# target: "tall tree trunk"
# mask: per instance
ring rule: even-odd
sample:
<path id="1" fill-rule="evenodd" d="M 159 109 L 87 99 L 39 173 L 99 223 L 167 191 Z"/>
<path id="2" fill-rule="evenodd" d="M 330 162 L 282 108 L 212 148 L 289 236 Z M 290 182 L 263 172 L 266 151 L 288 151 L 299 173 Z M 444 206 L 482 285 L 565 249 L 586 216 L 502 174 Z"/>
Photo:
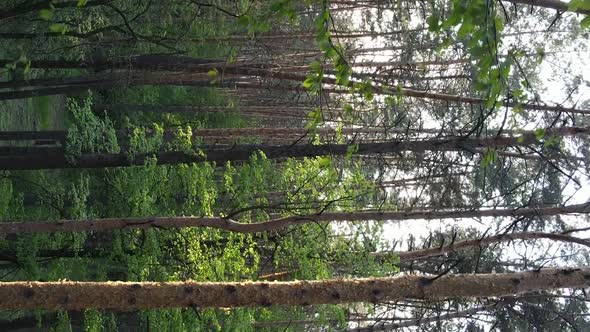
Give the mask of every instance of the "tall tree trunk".
<path id="1" fill-rule="evenodd" d="M 331 31 L 331 38 L 351 38 L 378 37 L 391 36 L 406 33 L 423 31 L 426 29 L 406 29 L 408 30 L 386 31 L 381 32 L 361 31 L 357 32 L 335 31 Z M 315 38 L 316 32 L 298 32 L 279 34 L 264 34 L 258 35 L 252 39 L 255 40 L 263 40 L 270 41 L 275 40 L 282 41 L 292 39 L 304 40 L 305 39 L 311 39 Z M 229 35 L 231 36 L 218 37 L 214 37 L 203 40 L 193 40 L 191 41 L 212 42 L 224 42 L 228 41 L 235 42 L 247 42 L 251 39 L 244 35 Z"/>
<path id="2" fill-rule="evenodd" d="M 160 152 L 152 154 L 137 154 L 132 160 L 127 153 L 113 154 L 84 154 L 75 158 L 75 163 L 71 163 L 64 154 L 56 154 L 51 152 L 13 157 L 0 157 L 0 170 L 11 170 L 56 169 L 63 168 L 96 168 L 144 165 L 147 159 L 156 156 L 158 164 L 174 164 L 200 162 L 205 161 L 223 163 L 230 161 L 247 161 L 252 154 L 259 151 L 265 154 L 270 159 L 312 157 L 328 155 L 345 155 L 349 152 L 350 146 L 346 144 L 329 144 L 271 145 L 259 144 L 257 145 L 237 145 L 229 148 L 205 147 L 201 148 L 202 154 L 198 154 L 181 151 Z M 476 153 L 479 148 L 496 148 L 512 146 L 529 147 L 539 143 L 535 132 L 527 132 L 520 136 L 500 136 L 480 138 L 472 138 L 454 137 L 442 139 L 420 140 L 394 140 L 386 142 L 370 143 L 360 143 L 356 145 L 356 153 L 360 155 L 411 152 L 438 151 L 466 151 L 470 153 Z M 579 134 L 589 134 L 590 128 L 580 127 L 560 127 L 545 129 L 544 138 L 572 136 Z"/>
<path id="3" fill-rule="evenodd" d="M 210 80 L 195 77 L 194 74 L 206 72 L 215 68 L 219 73 L 294 81 L 301 82 L 305 80 L 307 76 L 297 73 L 289 73 L 251 67 L 247 67 L 240 63 L 225 65 L 206 61 L 216 61 L 211 60 L 181 57 L 154 55 L 141 55 L 132 57 L 136 69 L 147 70 L 163 70 L 168 71 L 181 70 L 183 73 L 170 73 L 166 75 L 145 73 L 134 75 L 122 73 L 112 74 L 108 77 L 100 76 L 85 76 L 59 80 L 59 85 L 67 85 L 72 92 L 84 91 L 88 89 L 109 88 L 120 86 L 149 85 L 190 85 L 211 86 Z M 489 100 L 476 97 L 469 97 L 404 88 L 401 92 L 404 96 L 470 104 L 485 104 Z M 12 91 L 0 92 L 0 100 L 14 99 L 45 95 L 62 94 L 64 87 L 44 87 L 27 91 Z M 525 109 L 542 111 L 561 112 L 569 112 L 581 114 L 590 114 L 590 110 L 563 107 L 559 105 L 543 105 L 536 103 L 526 103 L 520 104 L 513 101 L 505 101 L 502 106 L 513 107 L 520 105 Z M 44 82 L 49 83 L 50 80 L 28 81 L 22 81 L 4 82 L 3 88 L 16 88 L 26 86 L 33 86 Z M 375 91 L 382 94 L 393 95 L 398 95 L 400 92 L 385 88 L 374 86 Z M 336 85 L 336 79 L 324 76 L 323 83 Z"/>
<path id="4" fill-rule="evenodd" d="M 569 5 L 567 2 L 563 2 L 558 0 L 505 0 L 513 3 L 517 3 L 527 5 L 547 8 L 554 9 L 563 12 L 569 11 Z M 578 9 L 573 12 L 581 14 L 590 15 L 590 10 L 581 8 Z"/>
<path id="5" fill-rule="evenodd" d="M 190 227 L 208 227 L 243 233 L 251 233 L 277 231 L 290 226 L 316 222 L 347 221 L 367 221 L 371 220 L 386 221 L 395 221 L 421 219 L 477 218 L 482 217 L 516 217 L 553 216 L 563 214 L 590 213 L 590 203 L 560 207 L 508 209 L 462 210 L 436 211 L 375 211 L 353 212 L 324 212 L 320 214 L 301 215 L 282 218 L 256 223 L 239 223 L 227 218 L 215 217 L 156 217 L 134 218 L 117 218 L 78 220 L 6 222 L 0 222 L 0 234 L 40 233 L 82 231 L 92 231 L 96 232 L 120 229 L 171 228 Z"/>
<path id="6" fill-rule="evenodd" d="M 332 304 L 362 302 L 382 302 L 409 299 L 438 299 L 505 296 L 529 292 L 568 288 L 587 287 L 590 283 L 590 268 L 564 268 L 562 269 L 543 269 L 538 271 L 502 274 L 469 274 L 447 275 L 433 277 L 413 275 L 385 278 L 341 279 L 310 281 L 269 282 L 63 282 L 0 282 L 0 309 L 9 309 L 79 310 L 89 308 L 129 311 L 138 309 L 159 308 L 221 307 L 228 308 L 250 306 L 268 306 L 275 305 L 302 306 L 316 304 Z"/>
<path id="7" fill-rule="evenodd" d="M 52 140 L 64 142 L 67 135 L 67 131 L 0 131 L 0 141 L 11 140 Z"/>
<path id="8" fill-rule="evenodd" d="M 399 252 L 395 252 L 394 254 L 400 258 L 400 261 L 408 261 L 442 255 L 459 250 L 472 248 L 476 248 L 494 243 L 504 242 L 508 241 L 519 240 L 547 239 L 549 240 L 570 243 L 575 243 L 590 247 L 590 241 L 583 239 L 562 234 L 558 234 L 538 232 L 519 232 L 515 233 L 503 234 L 476 239 L 465 240 L 452 243 L 447 245 L 417 250 Z M 372 254 L 377 257 L 385 257 L 393 253 L 386 252 Z M 590 212 L 589 206 L 588 212 Z"/>
<path id="9" fill-rule="evenodd" d="M 50 8 L 50 5 L 57 9 L 62 8 L 77 8 L 79 1 L 76 0 L 72 1 L 64 1 L 56 2 L 52 0 L 31 0 L 23 3 L 12 8 L 6 10 L 0 11 L 0 19 L 4 19 L 26 14 L 31 12 L 35 12 L 40 10 Z M 91 0 L 87 1 L 84 7 L 88 7 L 104 5 L 114 0 Z"/>
<path id="10" fill-rule="evenodd" d="M 458 318 L 468 317 L 483 311 L 489 310 L 495 307 L 495 305 L 487 305 L 464 310 L 451 313 L 423 318 L 411 319 L 395 323 L 384 323 L 384 322 L 365 327 L 354 328 L 350 328 L 345 331 L 349 332 L 363 332 L 386 331 L 392 331 L 399 329 L 433 323 Z"/>
<path id="11" fill-rule="evenodd" d="M 336 129 L 332 128 L 318 128 L 313 131 L 305 128 L 290 128 L 286 127 L 272 128 L 260 127 L 262 128 L 220 128 L 214 129 L 198 128 L 192 130 L 192 135 L 196 137 L 240 137 L 245 136 L 268 137 L 276 137 L 295 138 L 314 133 L 322 135 L 336 135 Z M 0 141 L 38 140 L 46 140 L 65 141 L 67 135 L 67 131 L 0 131 Z M 341 128 L 341 134 L 362 134 L 383 135 L 391 133 L 431 133 L 440 134 L 444 132 L 439 129 L 415 129 L 375 127 L 373 128 Z M 164 138 L 173 139 L 176 135 L 177 129 L 164 129 Z M 206 111 L 229 110 L 221 108 L 202 108 L 189 106 L 188 110 L 192 109 L 196 112 L 201 111 Z M 128 136 L 133 132 L 127 129 L 117 130 L 117 135 L 120 139 Z M 159 108 L 156 106 L 149 106 L 156 110 L 167 111 L 168 107 Z M 173 110 L 179 107 L 184 111 L 184 106 L 176 106 L 172 106 Z M 106 109 L 103 107 L 97 107 L 96 110 Z"/>

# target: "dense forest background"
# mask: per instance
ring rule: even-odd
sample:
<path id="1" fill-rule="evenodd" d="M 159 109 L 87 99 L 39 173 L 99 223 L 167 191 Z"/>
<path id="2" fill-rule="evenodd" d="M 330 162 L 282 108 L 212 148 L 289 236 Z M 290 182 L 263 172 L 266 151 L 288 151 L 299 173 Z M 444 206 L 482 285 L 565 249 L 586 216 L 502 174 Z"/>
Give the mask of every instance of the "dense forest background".
<path id="1" fill-rule="evenodd" d="M 0 11 L 0 331 L 589 331 L 589 203 L 590 63 L 588 53 L 590 1 L 398 0 L 160 0 L 3 0 Z"/>

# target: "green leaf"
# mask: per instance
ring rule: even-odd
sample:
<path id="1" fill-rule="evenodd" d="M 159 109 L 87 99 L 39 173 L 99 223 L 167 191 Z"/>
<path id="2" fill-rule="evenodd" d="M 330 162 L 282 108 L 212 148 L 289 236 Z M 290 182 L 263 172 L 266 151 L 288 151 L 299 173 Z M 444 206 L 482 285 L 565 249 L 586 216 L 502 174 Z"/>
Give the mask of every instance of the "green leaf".
<path id="1" fill-rule="evenodd" d="M 487 149 L 486 153 L 485 153 L 484 157 L 481 162 L 481 167 L 486 168 L 490 166 L 491 164 L 496 162 L 497 160 L 497 153 L 496 149 Z"/>
<path id="2" fill-rule="evenodd" d="M 315 84 L 315 80 L 311 77 L 308 76 L 304 81 L 302 84 L 303 84 L 303 88 L 304 87 L 307 89 L 311 89 L 314 84 Z"/>
<path id="3" fill-rule="evenodd" d="M 318 40 L 318 45 L 321 50 L 325 52 L 326 52 L 332 48 L 331 44 L 328 38 L 322 38 Z"/>
<path id="4" fill-rule="evenodd" d="M 68 28 L 67 27 L 66 25 L 57 23 L 53 23 L 55 24 L 51 24 L 49 28 L 51 32 L 58 32 L 62 34 L 64 34 L 66 33 Z"/>
<path id="5" fill-rule="evenodd" d="M 504 27 L 504 22 L 500 17 L 496 17 L 495 22 L 497 32 L 498 31 L 502 31 Z"/>
<path id="6" fill-rule="evenodd" d="M 457 36 L 462 38 L 467 36 L 472 32 L 474 28 L 473 24 L 472 24 L 468 22 L 463 22 L 457 33 Z"/>
<path id="7" fill-rule="evenodd" d="M 345 104 L 343 107 L 344 114 L 347 116 L 349 116 L 353 114 L 354 110 L 354 108 L 349 104 Z"/>
<path id="8" fill-rule="evenodd" d="M 317 61 L 313 61 L 310 65 L 311 70 L 315 72 L 319 72 L 322 71 L 322 66 L 321 62 Z"/>
<path id="9" fill-rule="evenodd" d="M 250 23 L 250 16 L 246 15 L 244 15 L 238 18 L 238 23 L 243 26 L 248 26 Z"/>
<path id="10" fill-rule="evenodd" d="M 427 18 L 428 28 L 429 31 L 434 32 L 439 32 L 441 29 L 440 20 L 437 14 L 433 14 Z"/>
<path id="11" fill-rule="evenodd" d="M 82 7 L 86 5 L 88 1 L 89 0 L 78 0 L 77 5 L 77 7 Z"/>
<path id="12" fill-rule="evenodd" d="M 39 15 L 41 19 L 46 20 L 48 21 L 52 19 L 54 14 L 54 10 L 52 9 L 42 9 L 39 11 Z"/>
<path id="13" fill-rule="evenodd" d="M 505 79 L 507 79 L 509 75 L 511 68 L 512 67 L 508 64 L 505 64 L 505 65 L 501 67 L 500 72 L 501 77 Z"/>
<path id="14" fill-rule="evenodd" d="M 447 37 L 443 39 L 442 43 L 441 43 L 437 46 L 435 51 L 438 53 L 445 49 L 453 43 L 453 41 L 452 39 Z"/>
<path id="15" fill-rule="evenodd" d="M 330 157 L 328 156 L 324 156 L 326 157 L 319 157 L 317 161 L 320 168 L 325 168 L 330 166 L 332 162 Z"/>
<path id="16" fill-rule="evenodd" d="M 579 9 L 586 10 L 590 10 L 590 1 L 588 0 L 571 0 L 568 5 L 568 11 L 575 11 Z"/>
<path id="17" fill-rule="evenodd" d="M 218 70 L 215 68 L 212 69 L 207 72 L 207 76 L 212 79 L 216 78 L 218 75 Z"/>
<path id="18" fill-rule="evenodd" d="M 443 21 L 442 27 L 443 29 L 447 29 L 453 26 L 455 26 L 459 24 L 462 20 L 463 19 L 463 15 L 458 11 L 454 11 L 452 15 L 444 22 Z"/>
<path id="19" fill-rule="evenodd" d="M 535 130 L 535 135 L 536 139 L 540 141 L 541 140 L 544 138 L 546 132 L 544 128 L 540 128 Z"/>
<path id="20" fill-rule="evenodd" d="M 582 28 L 590 28 L 590 15 L 586 16 L 581 22 L 581 24 L 580 22 Z"/>
<path id="21" fill-rule="evenodd" d="M 346 155 L 346 159 L 349 160 L 352 158 L 352 155 L 359 151 L 359 145 L 357 144 L 350 144 L 352 145 L 348 145 Z"/>

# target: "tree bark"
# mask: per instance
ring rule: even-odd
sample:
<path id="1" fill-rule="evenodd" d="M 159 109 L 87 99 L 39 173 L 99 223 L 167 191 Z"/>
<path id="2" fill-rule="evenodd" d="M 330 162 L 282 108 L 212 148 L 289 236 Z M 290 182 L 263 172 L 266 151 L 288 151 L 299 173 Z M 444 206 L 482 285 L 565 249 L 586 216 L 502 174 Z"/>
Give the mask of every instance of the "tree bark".
<path id="1" fill-rule="evenodd" d="M 215 69 L 219 73 L 303 82 L 307 76 L 297 73 L 288 73 L 259 68 L 247 67 L 248 63 L 221 64 L 215 60 L 171 56 L 151 55 L 138 55 L 123 61 L 129 61 L 133 64 L 132 68 L 143 70 L 184 71 L 180 74 L 156 75 L 145 74 L 138 76 L 123 73 L 113 74 L 111 78 L 106 78 L 102 76 L 85 76 L 59 80 L 63 86 L 67 84 L 71 92 L 82 91 L 89 89 L 108 88 L 119 86 L 154 85 L 191 85 L 192 80 L 200 85 L 211 86 L 210 80 L 199 80 L 189 74 L 202 73 Z M 411 97 L 471 104 L 485 104 L 489 100 L 476 97 L 469 97 L 404 88 L 401 94 Z M 14 99 L 46 95 L 61 94 L 66 87 L 44 87 L 27 91 L 12 91 L 0 92 L 0 100 Z M 590 110 L 563 107 L 559 105 L 546 105 L 526 103 L 520 104 L 513 101 L 506 101 L 501 106 L 514 107 L 519 105 L 526 109 L 531 110 L 557 112 L 568 112 L 580 114 L 590 114 Z M 3 82 L 8 86 L 4 88 L 13 88 L 34 85 L 35 80 L 23 81 Z M 389 95 L 398 95 L 398 91 L 375 86 L 374 89 L 379 93 Z M 322 83 L 335 85 L 336 79 L 325 76 Z M 69 81 L 76 83 L 70 86 Z"/>
<path id="2" fill-rule="evenodd" d="M 156 217 L 134 218 L 116 218 L 77 220 L 6 222 L 0 222 L 0 234 L 41 233 L 87 231 L 99 232 L 122 229 L 170 228 L 193 227 L 211 227 L 239 233 L 251 233 L 277 231 L 295 225 L 318 222 L 345 221 L 366 221 L 370 220 L 385 221 L 396 221 L 420 219 L 432 220 L 437 219 L 496 217 L 516 217 L 553 216 L 563 214 L 590 213 L 590 203 L 559 207 L 508 209 L 464 210 L 442 211 L 399 211 L 327 212 L 319 214 L 302 215 L 282 218 L 256 223 L 244 223 L 236 222 L 230 219 L 218 217 Z"/>
<path id="3" fill-rule="evenodd" d="M 407 299 L 439 299 L 506 296 L 527 292 L 569 288 L 587 287 L 590 283 L 590 268 L 563 268 L 504 274 L 462 274 L 433 277 L 413 275 L 385 278 L 341 279 L 310 281 L 270 282 L 71 282 L 0 282 L 0 309 L 9 309 L 79 310 L 89 308 L 126 311 L 156 308 L 194 308 L 219 307 L 228 308 L 250 306 L 269 306 L 273 305 L 302 306 L 317 304 L 332 304 L 362 302 L 370 302 L 374 303 Z"/>
<path id="4" fill-rule="evenodd" d="M 0 141 L 22 140 L 52 140 L 64 142 L 67 135 L 67 131 L 0 131 Z"/>
<path id="5" fill-rule="evenodd" d="M 316 32 L 297 31 L 290 33 L 261 34 L 251 38 L 246 35 L 232 35 L 220 37 L 214 37 L 201 40 L 197 39 L 189 39 L 189 41 L 210 43 L 227 42 L 247 42 L 251 40 L 280 41 L 295 39 L 303 40 L 315 38 Z M 421 29 L 412 29 L 389 31 L 376 32 L 366 31 L 352 32 L 342 31 L 331 31 L 330 37 L 335 39 L 356 38 L 361 38 L 370 37 L 374 38 L 378 37 L 393 36 L 406 33 L 425 31 L 422 27 Z"/>
<path id="6" fill-rule="evenodd" d="M 0 19 L 12 18 L 13 17 L 47 8 L 49 8 L 52 3 L 54 8 L 74 8 L 78 6 L 78 1 L 73 1 L 55 2 L 51 0 L 42 0 L 38 1 L 29 1 L 7 10 L 0 11 Z M 91 0 L 86 3 L 84 7 L 88 7 L 104 5 L 114 0 Z"/>
<path id="7" fill-rule="evenodd" d="M 337 131 L 333 128 L 318 128 L 313 131 L 305 128 L 291 128 L 285 127 L 273 128 L 261 127 L 259 128 L 218 128 L 214 129 L 202 128 L 197 128 L 192 130 L 192 135 L 196 137 L 211 137 L 215 138 L 222 137 L 238 137 L 247 136 L 285 138 L 301 137 L 309 134 L 316 133 L 322 135 L 335 135 Z M 0 131 L 0 141 L 22 141 L 49 140 L 65 142 L 67 135 L 67 131 Z M 376 127 L 370 128 L 341 128 L 341 134 L 348 134 L 383 135 L 397 133 L 427 133 L 444 134 L 444 131 L 437 129 L 416 129 Z M 201 108 L 188 106 L 187 112 L 191 108 L 194 112 L 205 111 L 229 111 L 228 109 L 216 108 Z M 176 136 L 177 130 L 168 128 L 164 130 L 164 138 L 172 139 Z M 127 129 L 121 129 L 116 131 L 119 138 L 123 138 L 130 135 L 131 131 Z M 156 106 L 147 106 L 155 111 L 168 111 L 169 106 L 164 106 L 160 108 Z M 183 111 L 185 106 L 171 106 L 173 111 L 178 107 Z M 109 107 L 97 107 L 96 110 L 105 109 Z"/>
<path id="8" fill-rule="evenodd" d="M 558 0 L 505 0 L 513 3 L 517 3 L 521 4 L 526 5 L 541 7 L 557 10 L 561 12 L 565 12 L 569 11 L 569 4 Z M 590 10 L 584 9 L 578 9 L 573 12 L 581 14 L 590 15 Z"/>
<path id="9" fill-rule="evenodd" d="M 396 323 L 378 323 L 371 326 L 355 328 L 350 328 L 345 331 L 349 332 L 363 332 L 386 331 L 393 331 L 397 329 L 405 328 L 415 326 L 420 326 L 426 324 L 459 318 L 467 317 L 480 312 L 494 308 L 496 305 L 489 305 L 487 306 L 482 306 L 464 310 L 446 314 L 424 318 L 412 319 L 403 321 Z"/>
<path id="10" fill-rule="evenodd" d="M 96 168 L 144 165 L 149 158 L 156 157 L 158 164 L 174 164 L 200 162 L 214 162 L 243 161 L 248 160 L 252 154 L 259 151 L 265 154 L 269 159 L 312 157 L 328 155 L 345 155 L 349 153 L 349 144 L 325 144 L 315 145 L 311 144 L 285 145 L 251 144 L 233 146 L 229 148 L 211 147 L 203 147 L 199 153 L 192 153 L 181 151 L 160 152 L 151 154 L 139 154 L 130 159 L 128 154 L 124 153 L 116 154 L 84 154 L 75 158 L 75 163 L 71 163 L 64 154 L 56 154 L 51 152 L 11 157 L 0 157 L 0 170 L 23 170 L 46 169 L 75 168 Z M 442 139 L 420 140 L 393 140 L 385 142 L 371 143 L 360 143 L 356 145 L 356 153 L 360 155 L 367 154 L 379 154 L 409 152 L 440 151 L 465 151 L 476 154 L 479 148 L 495 148 L 513 146 L 528 147 L 539 142 L 534 132 L 527 132 L 520 136 L 501 136 L 478 138 L 453 137 Z M 572 136 L 579 134 L 588 135 L 590 128 L 583 127 L 559 127 L 545 129 L 544 138 Z"/>
<path id="11" fill-rule="evenodd" d="M 560 234 L 537 232 L 519 232 L 517 233 L 503 234 L 476 239 L 460 241 L 447 245 L 441 245 L 443 246 L 417 250 L 400 252 L 394 252 L 400 259 L 400 261 L 408 261 L 442 255 L 454 251 L 485 246 L 494 243 L 518 240 L 547 239 L 555 241 L 570 243 L 575 243 L 590 247 L 590 241 L 572 236 Z M 383 257 L 392 253 L 382 252 L 384 253 L 375 253 L 374 256 L 379 257 Z M 590 208 L 586 211 L 590 212 Z"/>

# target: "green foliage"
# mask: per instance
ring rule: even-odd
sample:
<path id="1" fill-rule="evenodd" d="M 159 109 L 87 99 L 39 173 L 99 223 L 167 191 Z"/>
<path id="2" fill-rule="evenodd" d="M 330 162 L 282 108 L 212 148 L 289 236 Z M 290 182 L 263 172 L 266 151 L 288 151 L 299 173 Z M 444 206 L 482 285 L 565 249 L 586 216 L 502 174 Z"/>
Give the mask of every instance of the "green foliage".
<path id="1" fill-rule="evenodd" d="M 488 103 L 486 107 L 491 108 L 496 106 L 498 98 L 503 95 L 511 68 L 512 58 L 510 57 L 500 63 L 498 55 L 499 38 L 504 26 L 503 20 L 497 15 L 495 3 L 491 3 L 484 0 L 469 1 L 465 0 L 452 0 L 452 13 L 441 23 L 438 11 L 434 9 L 434 14 L 428 18 L 429 30 L 438 33 L 454 27 L 460 27 L 456 31 L 457 38 L 466 42 L 468 53 L 476 62 L 477 74 L 474 87 L 481 92 L 487 92 Z"/>
<path id="2" fill-rule="evenodd" d="M 359 93 L 365 100 L 369 102 L 373 100 L 374 94 L 373 82 L 370 80 L 365 80 L 361 82 L 356 82 L 352 85 L 350 89 L 351 93 Z"/>
<path id="3" fill-rule="evenodd" d="M 50 25 L 49 30 L 52 32 L 58 32 L 62 34 L 62 35 L 66 33 L 68 30 L 68 29 L 67 25 L 58 23 L 55 23 Z"/>
<path id="4" fill-rule="evenodd" d="M 223 165 L 208 163 L 162 166 L 150 157 L 143 166 L 94 170 L 62 170 L 0 174 L 0 219 L 5 220 L 43 220 L 154 216 L 226 216 L 243 223 L 258 222 L 281 216 L 324 211 L 352 211 L 366 204 L 366 195 L 371 195 L 372 183 L 360 169 L 347 167 L 353 162 L 330 157 L 322 157 L 276 163 L 258 152 L 248 162 Z M 13 260 L 4 266 L 9 275 L 4 280 L 117 280 L 168 281 L 173 280 L 230 281 L 253 280 L 270 271 L 294 270 L 288 278 L 317 279 L 343 275 L 341 269 L 352 275 L 388 275 L 387 269 L 359 251 L 376 247 L 370 239 L 379 235 L 379 226 L 354 228 L 368 235 L 337 244 L 332 243 L 333 229 L 326 223 L 295 227 L 271 234 L 236 234 L 210 229 L 171 229 L 121 230 L 106 234 L 95 233 L 19 235 L 17 240 L 0 240 L 0 249 Z M 186 114 L 157 112 L 125 112 L 93 113 L 92 103 L 109 106 L 130 104 L 164 106 L 188 105 L 226 107 L 237 110 L 234 99 L 213 87 L 201 88 L 185 86 L 147 86 L 104 90 L 82 99 L 67 98 L 69 128 L 66 148 L 71 159 L 87 153 L 126 153 L 130 156 L 171 150 L 198 153 L 199 140 L 192 137 L 192 128 L 243 127 L 253 122 L 233 113 Z M 189 26 L 181 25 L 182 16 L 191 16 L 185 4 L 165 3 L 175 15 L 150 11 L 162 23 L 156 28 L 141 19 L 130 23 L 138 37 L 131 45 L 108 45 L 102 41 L 111 37 L 111 32 L 103 32 L 87 43 L 71 35 L 123 24 L 118 14 L 103 6 L 82 8 L 56 9 L 31 13 L 34 22 L 42 21 L 43 29 L 62 35 L 36 40 L 28 48 L 7 58 L 16 60 L 6 66 L 29 73 L 31 64 L 27 50 L 40 54 L 48 49 L 76 49 L 63 54 L 64 59 L 86 61 L 102 50 L 109 56 L 163 52 L 161 47 L 147 44 L 141 36 L 155 35 L 161 40 L 180 31 L 197 40 L 244 31 L 252 37 L 288 20 L 296 28 L 296 0 L 278 0 L 266 2 L 241 1 L 236 6 L 237 20 L 211 8 L 199 12 L 199 19 Z M 147 310 L 139 313 L 142 328 L 157 331 L 243 331 L 276 330 L 256 328 L 252 323 L 270 320 L 316 318 L 319 325 L 334 326 L 334 319 L 344 328 L 345 310 L 339 306 L 316 306 L 312 308 L 274 308 Z M 312 64 L 310 90 L 320 90 L 325 77 L 324 68 L 329 63 L 335 67 L 337 84 L 351 88 L 351 71 L 342 46 L 334 45 L 329 35 L 329 13 L 325 9 L 316 23 L 321 26 L 316 37 L 325 57 Z M 60 312 L 53 331 L 70 331 L 84 325 L 85 331 L 116 331 L 116 315 L 87 309 L 82 323 L 76 316 L 71 322 L 67 312 Z M 181 45 L 192 56 L 214 59 L 227 56 L 228 62 L 240 56 L 241 48 L 230 45 L 204 45 L 196 43 Z M 55 110 L 60 108 L 57 96 L 29 100 L 40 119 L 42 129 L 55 129 Z M 371 81 L 363 81 L 352 87 L 361 98 L 375 99 Z M 125 13 L 144 9 L 138 3 L 116 2 Z M 324 123 L 320 109 L 310 116 L 315 128 Z M 352 116 L 359 104 L 352 100 L 344 110 Z M 172 141 L 162 129 L 175 127 Z M 345 242 L 359 252 L 347 256 Z M 64 75 L 79 74 L 82 70 L 67 70 Z M 218 79 L 219 73 L 210 72 L 209 79 Z M 77 1 L 79 7 L 87 6 L 86 1 Z M 280 330 L 295 331 L 296 326 Z M 38 70 L 29 74 L 36 79 Z"/>
<path id="5" fill-rule="evenodd" d="M 53 7 L 46 9 L 41 9 L 39 12 L 39 17 L 44 20 L 48 21 L 52 19 L 54 14 L 55 9 Z"/>
<path id="6" fill-rule="evenodd" d="M 85 153 L 99 153 L 103 152 L 110 153 L 118 153 L 120 150 L 117 141 L 116 132 L 112 123 L 108 118 L 102 119 L 98 118 L 92 111 L 92 99 L 89 95 L 81 106 L 75 99 L 68 99 L 67 103 L 67 107 L 73 118 L 73 123 L 68 131 L 66 147 L 66 153 L 73 163 L 77 157 Z"/>
<path id="7" fill-rule="evenodd" d="M 50 331 L 55 332 L 72 332 L 72 328 L 70 324 L 70 320 L 67 311 L 59 311 L 57 315 L 57 321 L 54 328 Z"/>
<path id="8" fill-rule="evenodd" d="M 313 110 L 308 113 L 308 120 L 309 120 L 306 125 L 306 129 L 313 131 L 311 132 L 317 131 L 317 128 L 324 122 L 323 115 L 321 108 L 314 108 Z"/>
<path id="9" fill-rule="evenodd" d="M 568 10 L 570 11 L 583 10 L 590 10 L 590 0 L 571 0 L 568 4 Z M 590 28 L 590 15 L 588 15 L 583 19 L 582 19 L 580 23 L 583 29 L 584 28 Z"/>
<path id="10" fill-rule="evenodd" d="M 498 156 L 497 151 L 496 149 L 488 148 L 485 153 L 482 159 L 481 163 L 481 167 L 483 168 L 487 168 L 492 164 L 497 162 Z"/>
<path id="11" fill-rule="evenodd" d="M 164 129 L 158 124 L 153 123 L 151 127 L 141 127 L 130 129 L 129 146 L 126 152 L 131 160 L 135 155 L 144 154 L 157 153 L 161 149 L 163 142 Z"/>
<path id="12" fill-rule="evenodd" d="M 321 88 L 323 83 L 324 74 L 322 65 L 319 61 L 315 61 L 310 64 L 311 72 L 306 78 L 303 83 L 303 87 L 310 91 L 311 95 L 316 95 L 321 92 Z"/>
<path id="13" fill-rule="evenodd" d="M 84 312 L 84 332 L 102 332 L 104 328 L 103 315 L 99 311 L 90 309 Z"/>

